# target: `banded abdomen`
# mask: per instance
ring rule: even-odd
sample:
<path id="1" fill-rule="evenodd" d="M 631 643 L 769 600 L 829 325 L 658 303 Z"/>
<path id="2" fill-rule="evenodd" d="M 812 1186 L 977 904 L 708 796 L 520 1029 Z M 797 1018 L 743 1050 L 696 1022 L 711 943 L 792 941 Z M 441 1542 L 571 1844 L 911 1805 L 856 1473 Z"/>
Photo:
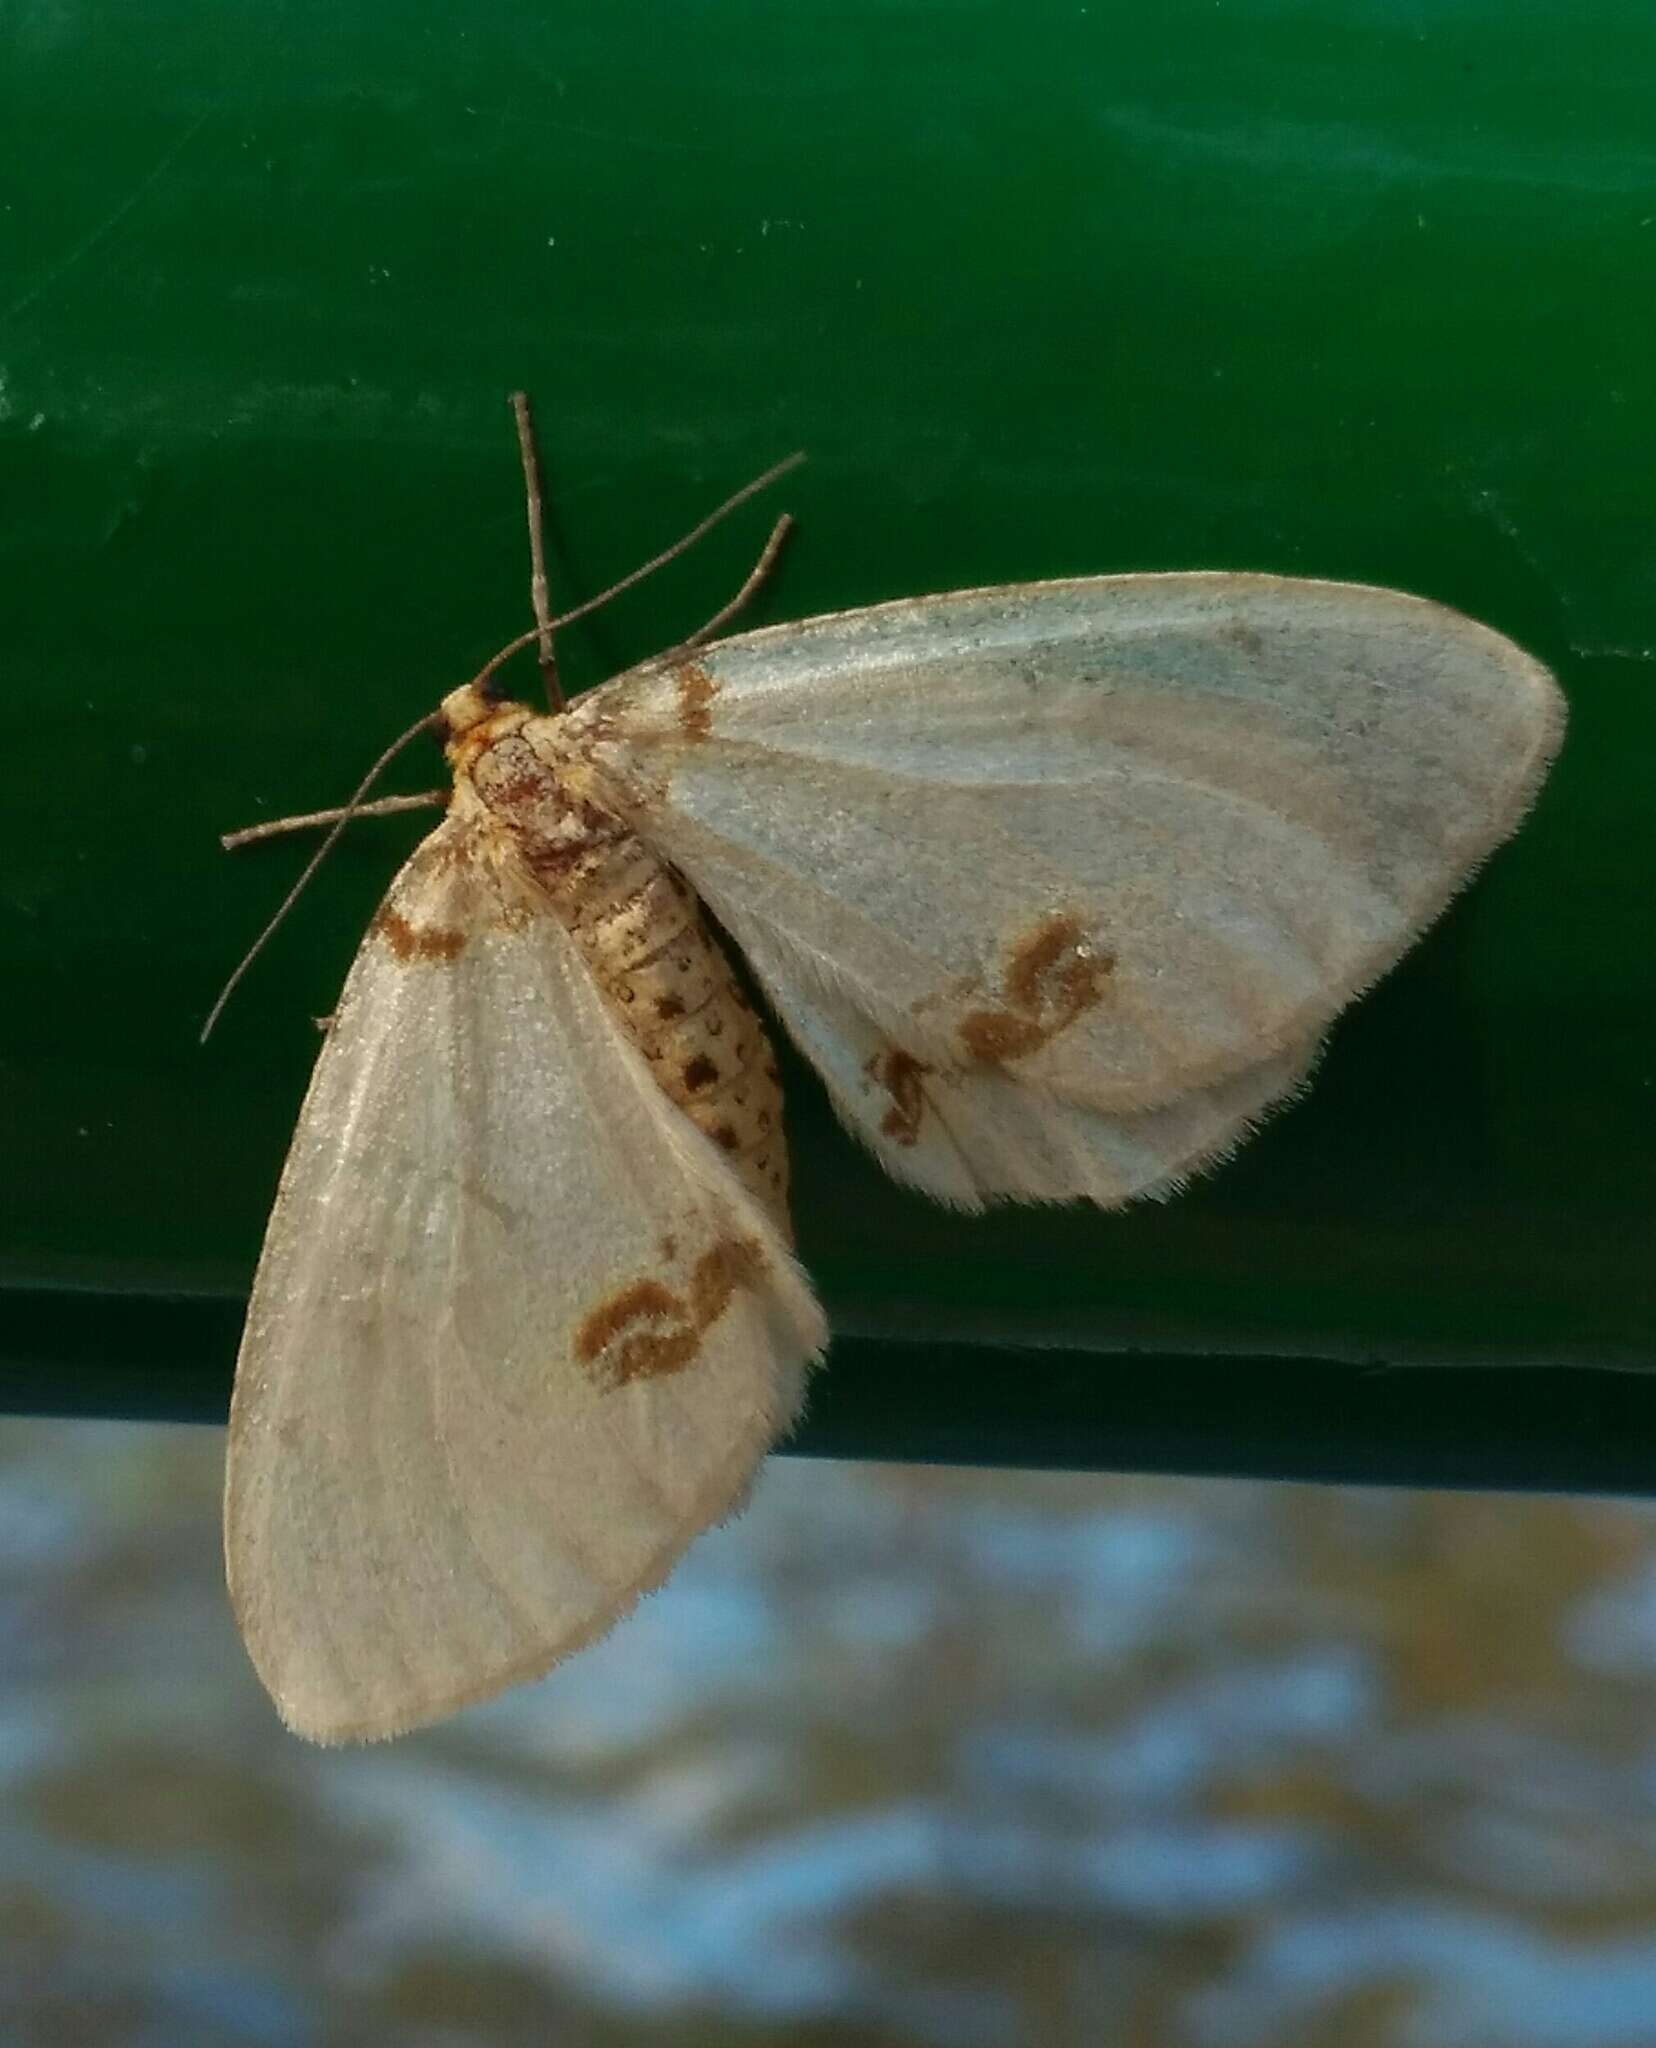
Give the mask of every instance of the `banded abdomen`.
<path id="1" fill-rule="evenodd" d="M 451 747 L 457 778 L 466 777 L 485 806 L 515 831 L 527 867 L 581 950 L 601 990 L 665 1094 L 729 1156 L 731 1166 L 787 1233 L 787 1166 L 778 1071 L 769 1041 L 689 887 L 646 846 L 619 815 L 571 787 L 558 762 L 532 743 L 551 723 L 513 706 L 469 731 Z"/>

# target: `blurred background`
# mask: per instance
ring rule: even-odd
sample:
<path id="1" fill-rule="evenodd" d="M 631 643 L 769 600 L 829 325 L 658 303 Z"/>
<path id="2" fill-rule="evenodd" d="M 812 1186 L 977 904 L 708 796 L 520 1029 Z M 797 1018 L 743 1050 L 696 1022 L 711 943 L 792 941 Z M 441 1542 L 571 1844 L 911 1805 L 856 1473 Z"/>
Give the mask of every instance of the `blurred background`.
<path id="1" fill-rule="evenodd" d="M 542 1683 L 387 1747 L 321 1753 L 283 1734 L 240 1651 L 222 1590 L 218 1544 L 219 1431 L 17 1421 L 0 1428 L 0 2039 L 23 2048 L 301 2048 L 740 2043 L 959 2048 L 1107 2043 L 1152 2048 L 1647 2048 L 1656 2034 L 1656 1517 L 1651 1505 L 772 1460 L 747 1515 L 695 1545 L 673 1579 L 610 1638 Z"/>

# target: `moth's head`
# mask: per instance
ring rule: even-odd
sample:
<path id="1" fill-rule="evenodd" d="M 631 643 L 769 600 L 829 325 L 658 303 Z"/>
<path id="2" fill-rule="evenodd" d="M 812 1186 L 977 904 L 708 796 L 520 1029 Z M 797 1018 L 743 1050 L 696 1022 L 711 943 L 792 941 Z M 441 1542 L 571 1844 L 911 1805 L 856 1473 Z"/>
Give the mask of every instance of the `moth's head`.
<path id="1" fill-rule="evenodd" d="M 435 720 L 435 731 L 440 742 L 447 748 L 498 712 L 507 701 L 505 695 L 473 680 L 457 688 L 442 699 Z"/>

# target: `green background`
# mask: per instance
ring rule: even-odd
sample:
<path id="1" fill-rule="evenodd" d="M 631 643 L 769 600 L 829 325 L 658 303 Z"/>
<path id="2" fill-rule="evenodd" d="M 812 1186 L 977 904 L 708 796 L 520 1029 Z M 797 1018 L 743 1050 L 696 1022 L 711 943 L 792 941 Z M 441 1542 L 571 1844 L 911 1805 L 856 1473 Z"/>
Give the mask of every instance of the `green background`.
<path id="1" fill-rule="evenodd" d="M 1456 1428 L 1473 1477 L 1492 1405 L 1535 1403 L 1528 1477 L 1547 1478 L 1547 1440 L 1605 1398 L 1621 1484 L 1656 1478 L 1650 1435 L 1580 1372 L 1495 1397 L 1524 1368 L 1648 1365 L 1653 1342 L 1652 693 L 1656 687 L 1655 16 L 1614 4 L 961 4 L 459 5 L 38 4 L 0 18 L 0 645 L 12 726 L 0 763 L 3 1197 L 0 1270 L 10 1405 L 221 1412 L 236 1316 L 324 1012 L 379 892 L 421 821 L 363 823 L 341 848 L 202 1051 L 196 1026 L 306 849 L 219 853 L 220 829 L 340 799 L 378 748 L 526 620 L 521 494 L 505 393 L 533 391 L 553 498 L 554 584 L 566 604 L 603 587 L 795 445 L 811 464 L 652 583 L 568 636 L 565 663 L 586 683 L 682 635 L 734 589 L 778 509 L 801 527 L 760 619 L 957 586 L 1137 568 L 1229 566 L 1357 578 L 1439 597 L 1512 635 L 1557 670 L 1573 703 L 1567 748 L 1528 826 L 1406 964 L 1338 1026 L 1314 1091 L 1211 1179 L 1167 1207 L 950 1215 L 896 1189 L 838 1131 L 811 1077 L 789 1065 L 799 1244 L 845 1340 L 808 1445 L 1131 1461 L 1133 1402 L 1163 1444 L 1207 1428 L 1210 1464 L 1269 1462 L 1322 1403 L 1321 1446 L 1288 1468 L 1360 1469 L 1367 1365 L 1485 1365 L 1466 1388 L 1390 1410 L 1403 1438 Z M 436 763 L 414 748 L 391 786 L 429 786 Z"/>

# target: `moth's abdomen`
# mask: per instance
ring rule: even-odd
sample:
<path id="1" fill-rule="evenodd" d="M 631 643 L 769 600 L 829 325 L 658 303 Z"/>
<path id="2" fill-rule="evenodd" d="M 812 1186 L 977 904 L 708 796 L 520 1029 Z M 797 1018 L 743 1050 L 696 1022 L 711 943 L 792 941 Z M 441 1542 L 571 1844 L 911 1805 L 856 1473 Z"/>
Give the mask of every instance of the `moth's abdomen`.
<path id="1" fill-rule="evenodd" d="M 555 861 L 538 866 L 531 848 L 528 865 L 557 904 L 601 987 L 663 1090 L 726 1153 L 740 1176 L 778 1218 L 786 1220 L 787 1170 L 778 1072 L 763 1027 L 734 979 L 730 965 L 706 926 L 690 889 L 623 826 L 621 835 L 597 848 L 572 887 Z"/>
<path id="2" fill-rule="evenodd" d="M 570 788 L 521 728 L 483 738 L 464 765 L 479 797 L 517 835 L 526 864 L 575 940 L 605 997 L 663 1091 L 730 1159 L 732 1167 L 787 1233 L 787 1168 L 779 1074 L 767 1037 L 688 886 L 643 843 L 620 816 Z"/>

